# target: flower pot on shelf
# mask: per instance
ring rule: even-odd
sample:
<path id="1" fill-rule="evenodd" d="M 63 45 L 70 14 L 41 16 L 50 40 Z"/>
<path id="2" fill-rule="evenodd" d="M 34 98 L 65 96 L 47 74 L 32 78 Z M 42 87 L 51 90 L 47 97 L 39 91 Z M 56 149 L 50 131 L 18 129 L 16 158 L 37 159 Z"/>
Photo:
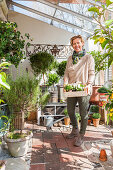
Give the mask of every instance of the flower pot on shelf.
<path id="1" fill-rule="evenodd" d="M 64 124 L 67 125 L 65 126 L 70 125 L 70 119 L 71 118 L 68 117 L 64 118 Z"/>

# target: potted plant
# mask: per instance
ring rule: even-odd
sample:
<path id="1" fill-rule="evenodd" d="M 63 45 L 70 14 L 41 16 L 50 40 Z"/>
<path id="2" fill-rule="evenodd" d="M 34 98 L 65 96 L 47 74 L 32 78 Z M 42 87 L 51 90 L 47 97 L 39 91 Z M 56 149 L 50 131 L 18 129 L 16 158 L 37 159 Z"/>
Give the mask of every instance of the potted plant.
<path id="1" fill-rule="evenodd" d="M 30 63 L 35 75 L 38 76 L 40 75 L 43 76 L 44 84 L 45 86 L 45 81 L 44 74 L 48 73 L 46 72 L 50 70 L 51 70 L 52 65 L 54 61 L 54 56 L 46 52 L 38 52 L 38 53 L 31 55 L 29 59 Z"/>
<path id="2" fill-rule="evenodd" d="M 7 62 L 11 62 L 10 63 L 15 65 L 15 67 L 17 67 L 21 60 L 25 58 L 25 45 L 28 45 L 29 47 L 30 43 L 28 41 L 26 44 L 26 40 L 30 40 L 30 38 L 29 34 L 26 33 L 25 36 L 22 36 L 20 32 L 20 31 L 17 30 L 17 24 L 13 22 L 7 21 L 3 22 L 5 21 L 0 21 L 0 55 L 1 59 L 5 59 Z"/>
<path id="3" fill-rule="evenodd" d="M 64 124 L 67 125 L 65 126 L 70 125 L 70 117 L 69 119 L 67 108 L 65 108 L 64 111 L 64 113 L 66 117 L 64 119 Z"/>
<path id="4" fill-rule="evenodd" d="M 49 73 L 48 76 L 47 84 L 48 86 L 52 86 L 52 89 L 50 93 L 51 95 L 51 102 L 54 103 L 58 102 L 58 93 L 55 89 L 55 84 L 57 84 L 59 80 L 59 76 L 55 73 Z"/>
<path id="5" fill-rule="evenodd" d="M 93 116 L 93 123 L 96 128 L 99 124 L 100 119 L 101 117 L 100 113 L 93 113 L 92 118 Z"/>
<path id="6" fill-rule="evenodd" d="M 10 127 L 11 132 L 8 133 L 4 135 L 4 139 L 6 142 L 8 146 L 8 148 L 12 156 L 16 157 L 25 155 L 27 152 L 29 145 L 29 140 L 30 140 L 32 136 L 32 132 L 23 130 L 24 126 L 24 110 L 27 109 L 28 105 L 31 100 L 33 100 L 35 94 L 38 98 L 38 93 L 36 93 L 38 88 L 38 81 L 34 78 L 36 77 L 30 78 L 29 75 L 25 75 L 21 77 L 17 77 L 15 81 L 14 82 L 10 77 L 8 82 L 10 86 L 10 90 L 9 91 L 6 89 L 3 90 L 4 94 L 4 98 L 8 105 L 11 113 L 15 114 L 12 117 L 11 129 Z M 14 129 L 20 129 L 19 131 Z M 15 131 L 12 131 L 13 129 Z"/>
<path id="7" fill-rule="evenodd" d="M 98 89 L 99 97 L 99 106 L 102 106 L 106 104 L 108 97 L 109 88 L 108 90 L 107 88 L 103 86 L 104 87 L 102 87 Z"/>
<path id="8" fill-rule="evenodd" d="M 79 122 L 81 119 L 81 117 L 79 113 L 75 113 L 75 115 L 77 119 L 78 124 L 79 126 Z"/>

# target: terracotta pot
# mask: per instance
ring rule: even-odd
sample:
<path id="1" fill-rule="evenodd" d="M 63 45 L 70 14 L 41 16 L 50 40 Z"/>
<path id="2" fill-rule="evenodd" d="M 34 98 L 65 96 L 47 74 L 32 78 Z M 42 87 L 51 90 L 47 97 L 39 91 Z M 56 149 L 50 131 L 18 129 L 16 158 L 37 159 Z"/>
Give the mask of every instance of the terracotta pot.
<path id="1" fill-rule="evenodd" d="M 93 123 L 96 128 L 99 124 L 100 119 L 93 119 Z"/>
<path id="2" fill-rule="evenodd" d="M 63 119 L 65 120 L 64 121 L 65 125 L 70 125 L 70 119 L 71 118 L 67 117 Z"/>
<path id="3" fill-rule="evenodd" d="M 101 149 L 99 159 L 102 161 L 107 161 L 107 155 L 105 149 Z"/>
<path id="4" fill-rule="evenodd" d="M 113 129 L 111 132 L 111 133 L 113 137 Z"/>
<path id="5" fill-rule="evenodd" d="M 91 121 L 92 120 L 88 119 L 88 125 L 91 125 Z"/>
<path id="6" fill-rule="evenodd" d="M 92 94 L 89 102 L 95 104 L 99 104 L 99 93 L 96 91 L 102 86 L 93 86 L 92 89 Z"/>

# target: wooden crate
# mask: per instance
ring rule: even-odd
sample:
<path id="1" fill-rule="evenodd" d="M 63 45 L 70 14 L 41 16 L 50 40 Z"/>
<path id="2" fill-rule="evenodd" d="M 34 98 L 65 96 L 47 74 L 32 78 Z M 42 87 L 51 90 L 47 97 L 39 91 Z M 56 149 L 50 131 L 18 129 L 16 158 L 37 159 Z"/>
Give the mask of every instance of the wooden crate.
<path id="1" fill-rule="evenodd" d="M 73 91 L 69 92 L 64 92 L 64 97 L 67 97 L 65 98 L 70 97 L 78 97 L 87 96 L 88 95 L 87 91 Z"/>

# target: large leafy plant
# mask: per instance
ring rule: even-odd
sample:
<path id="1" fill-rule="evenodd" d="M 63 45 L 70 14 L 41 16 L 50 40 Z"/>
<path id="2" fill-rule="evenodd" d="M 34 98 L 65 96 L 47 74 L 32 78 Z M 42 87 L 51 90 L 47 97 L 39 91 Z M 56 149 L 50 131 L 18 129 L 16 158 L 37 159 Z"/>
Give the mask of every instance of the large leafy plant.
<path id="1" fill-rule="evenodd" d="M 22 36 L 20 32 L 20 31 L 17 30 L 17 24 L 13 22 L 5 21 L 6 22 L 0 21 L 0 55 L 1 59 L 4 59 L 4 57 L 6 61 L 12 63 L 10 64 L 14 64 L 17 67 L 20 61 L 25 58 L 25 50 L 24 50 L 26 43 L 29 47 L 30 43 L 28 41 L 27 44 L 25 40 L 29 40 L 30 35 L 26 33 L 25 36 Z"/>
<path id="2" fill-rule="evenodd" d="M 64 74 L 66 67 L 67 61 L 61 61 L 63 62 L 59 63 L 57 68 L 56 73 L 61 77 L 65 76 L 64 75 Z"/>
<path id="3" fill-rule="evenodd" d="M 94 51 L 96 50 L 89 52 L 94 58 L 95 62 L 95 71 L 96 75 L 100 70 L 105 70 L 107 67 L 108 66 L 107 61 L 105 58 L 105 57 L 104 53 L 103 55 L 101 51 Z"/>
<path id="4" fill-rule="evenodd" d="M 111 6 L 113 3 L 113 1 L 111 0 L 106 0 L 104 4 L 102 3 L 101 8 L 100 6 L 96 6 L 96 5 L 90 8 L 89 7 L 89 11 L 93 12 L 93 17 L 94 19 L 98 24 L 99 25 L 97 29 L 94 30 L 94 35 L 93 33 L 92 39 L 93 39 L 95 44 L 99 43 L 102 48 L 102 49 L 106 51 L 103 56 L 103 60 L 104 59 L 108 58 L 108 67 L 112 64 L 113 60 L 113 19 L 109 19 L 105 16 L 109 16 L 108 13 L 108 9 L 112 8 L 113 10 L 113 7 Z M 98 0 L 98 1 L 103 2 L 101 1 L 103 0 Z M 96 2 L 97 0 L 95 0 Z"/>
<path id="5" fill-rule="evenodd" d="M 38 52 L 38 53 L 31 55 L 29 59 L 30 61 L 30 63 L 35 75 L 38 76 L 41 74 L 42 76 L 43 74 L 44 85 L 45 83 L 45 81 L 44 74 L 48 71 L 52 69 L 54 61 L 54 56 L 46 52 Z"/>

